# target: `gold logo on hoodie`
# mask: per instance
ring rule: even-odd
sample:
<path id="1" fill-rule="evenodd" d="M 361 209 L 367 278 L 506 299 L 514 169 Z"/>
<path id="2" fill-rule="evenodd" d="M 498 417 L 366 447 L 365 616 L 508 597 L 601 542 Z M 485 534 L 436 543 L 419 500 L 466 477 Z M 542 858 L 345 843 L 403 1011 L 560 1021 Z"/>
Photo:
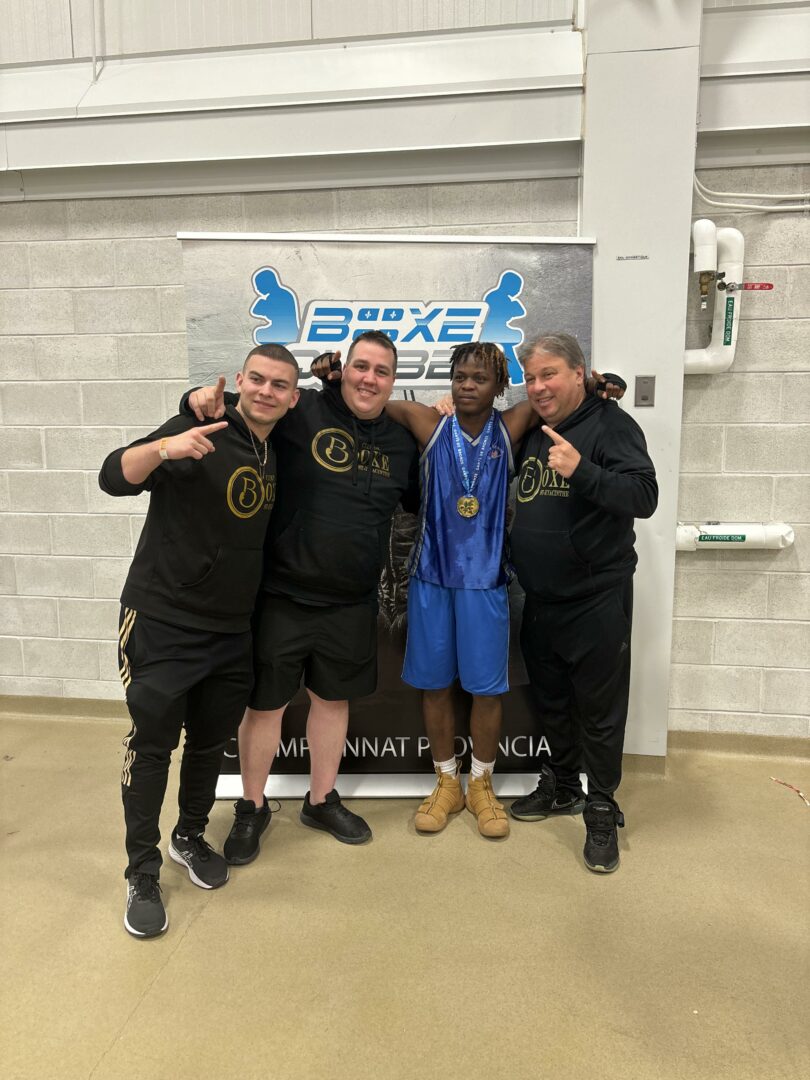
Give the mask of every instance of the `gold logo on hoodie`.
<path id="1" fill-rule="evenodd" d="M 311 446 L 313 457 L 322 467 L 334 472 L 345 472 L 351 468 L 354 452 L 354 441 L 350 435 L 340 429 L 330 428 L 319 431 L 313 438 Z"/>
<path id="2" fill-rule="evenodd" d="M 521 469 L 518 483 L 517 498 L 519 502 L 529 502 L 539 495 L 546 496 L 558 496 L 567 497 L 570 489 L 569 483 L 552 468 L 545 464 L 536 457 L 530 457 L 525 460 Z"/>
<path id="3" fill-rule="evenodd" d="M 311 445 L 312 455 L 318 464 L 330 471 L 340 473 L 347 472 L 352 468 L 355 456 L 355 440 L 346 432 L 340 429 L 330 428 L 319 431 L 313 438 Z M 363 443 L 357 456 L 358 471 L 367 471 L 370 466 L 375 475 L 390 477 L 390 457 L 377 448 Z"/>
<path id="4" fill-rule="evenodd" d="M 262 509 L 269 511 L 272 507 L 275 497 L 275 476 L 271 474 L 263 477 L 253 467 L 244 466 L 236 469 L 229 480 L 226 493 L 227 504 L 232 513 L 240 519 L 250 519 Z"/>

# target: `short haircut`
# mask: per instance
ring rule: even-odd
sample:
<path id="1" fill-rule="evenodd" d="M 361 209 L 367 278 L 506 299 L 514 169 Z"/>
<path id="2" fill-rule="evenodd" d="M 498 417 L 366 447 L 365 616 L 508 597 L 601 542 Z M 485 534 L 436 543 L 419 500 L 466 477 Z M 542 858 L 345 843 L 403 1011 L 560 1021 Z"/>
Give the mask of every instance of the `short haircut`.
<path id="1" fill-rule="evenodd" d="M 346 360 L 347 366 L 350 362 L 355 346 L 360 342 L 366 341 L 380 346 L 391 352 L 393 356 L 393 369 L 396 373 L 398 356 L 396 347 L 393 341 L 386 333 L 376 330 L 369 330 L 361 333 L 353 340 L 349 348 Z"/>
<path id="2" fill-rule="evenodd" d="M 284 346 L 279 344 L 270 343 L 261 345 L 253 349 L 248 353 L 243 366 L 243 373 L 249 360 L 254 356 L 259 356 L 289 364 L 294 368 L 296 374 L 295 381 L 297 385 L 300 369 L 298 363 L 294 355 Z"/>
<path id="3" fill-rule="evenodd" d="M 560 332 L 540 335 L 524 343 L 519 350 L 518 355 L 519 361 L 523 365 L 539 351 L 565 360 L 568 366 L 573 369 L 580 367 L 587 368 L 586 360 L 577 339 L 571 335 Z"/>
<path id="4" fill-rule="evenodd" d="M 458 364 L 471 359 L 484 367 L 488 367 L 494 374 L 499 390 L 499 396 L 509 383 L 508 367 L 505 355 L 499 345 L 489 342 L 467 342 L 455 346 L 451 354 L 450 368 L 451 380 Z"/>

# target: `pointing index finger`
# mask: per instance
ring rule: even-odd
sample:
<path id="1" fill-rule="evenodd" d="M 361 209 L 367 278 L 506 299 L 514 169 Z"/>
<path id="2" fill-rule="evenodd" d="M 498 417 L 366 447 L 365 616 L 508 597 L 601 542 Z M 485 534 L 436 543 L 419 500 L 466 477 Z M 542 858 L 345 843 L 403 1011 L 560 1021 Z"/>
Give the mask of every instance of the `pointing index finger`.
<path id="1" fill-rule="evenodd" d="M 566 440 L 547 425 L 543 425 L 541 429 L 544 433 L 548 435 L 555 444 L 560 445 L 566 444 Z"/>
<path id="2" fill-rule="evenodd" d="M 196 429 L 198 433 L 205 436 L 215 432 L 217 432 L 227 427 L 229 423 L 226 421 L 219 422 L 203 426 Z"/>

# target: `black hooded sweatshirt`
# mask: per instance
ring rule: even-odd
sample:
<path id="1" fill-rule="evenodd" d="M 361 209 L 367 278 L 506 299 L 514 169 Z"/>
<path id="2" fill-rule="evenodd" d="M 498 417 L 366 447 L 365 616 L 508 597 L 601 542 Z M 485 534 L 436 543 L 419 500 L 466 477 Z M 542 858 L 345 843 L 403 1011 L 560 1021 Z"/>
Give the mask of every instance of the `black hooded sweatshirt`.
<path id="1" fill-rule="evenodd" d="M 226 412 L 228 427 L 212 435 L 217 451 L 200 459 L 166 460 L 139 485 L 130 484 L 123 476 L 121 460 L 127 446 L 112 452 L 103 463 L 99 476 L 100 489 L 113 496 L 132 496 L 148 490 L 151 495 L 146 519 L 121 597 L 121 603 L 157 620 L 181 627 L 225 633 L 239 633 L 248 630 L 262 576 L 262 550 L 275 496 L 275 454 L 267 442 L 267 463 L 263 465 L 265 444 L 252 437 L 242 417 L 230 405 Z M 202 425 L 189 416 L 175 416 L 151 434 L 130 444 L 137 446 Z"/>
<path id="2" fill-rule="evenodd" d="M 582 597 L 607 589 L 633 574 L 638 559 L 634 549 L 633 518 L 650 518 L 657 505 L 658 490 L 654 467 L 647 453 L 645 438 L 638 424 L 613 402 L 590 396 L 554 430 L 576 448 L 583 457 L 568 481 L 547 466 L 551 439 L 538 428 L 531 432 L 522 448 L 519 463 L 516 512 L 511 537 L 511 556 L 522 588 L 544 600 L 557 601 Z"/>
<path id="3" fill-rule="evenodd" d="M 412 436 L 384 412 L 374 420 L 358 420 L 344 402 L 338 384 L 326 383 L 323 390 L 302 389 L 298 403 L 276 425 L 271 436 L 277 458 L 278 479 L 276 501 L 265 547 L 263 587 L 266 591 L 315 605 L 376 603 L 377 587 L 388 548 L 392 517 L 399 502 L 414 513 L 418 507 L 418 449 Z M 239 396 L 227 392 L 225 402 L 236 402 Z M 180 408 L 187 408 L 188 395 L 184 395 Z"/>

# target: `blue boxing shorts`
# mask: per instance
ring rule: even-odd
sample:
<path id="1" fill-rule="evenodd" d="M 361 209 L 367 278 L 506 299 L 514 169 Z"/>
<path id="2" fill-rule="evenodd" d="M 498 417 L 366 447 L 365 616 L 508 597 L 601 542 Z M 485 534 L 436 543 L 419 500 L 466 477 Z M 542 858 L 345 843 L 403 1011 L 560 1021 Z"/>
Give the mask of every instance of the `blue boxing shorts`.
<path id="1" fill-rule="evenodd" d="M 447 588 L 411 576 L 408 591 L 408 633 L 402 678 L 408 685 L 428 690 L 447 688 L 458 678 L 463 688 L 472 695 L 493 696 L 508 692 L 509 609 L 506 585 L 483 590 Z"/>

